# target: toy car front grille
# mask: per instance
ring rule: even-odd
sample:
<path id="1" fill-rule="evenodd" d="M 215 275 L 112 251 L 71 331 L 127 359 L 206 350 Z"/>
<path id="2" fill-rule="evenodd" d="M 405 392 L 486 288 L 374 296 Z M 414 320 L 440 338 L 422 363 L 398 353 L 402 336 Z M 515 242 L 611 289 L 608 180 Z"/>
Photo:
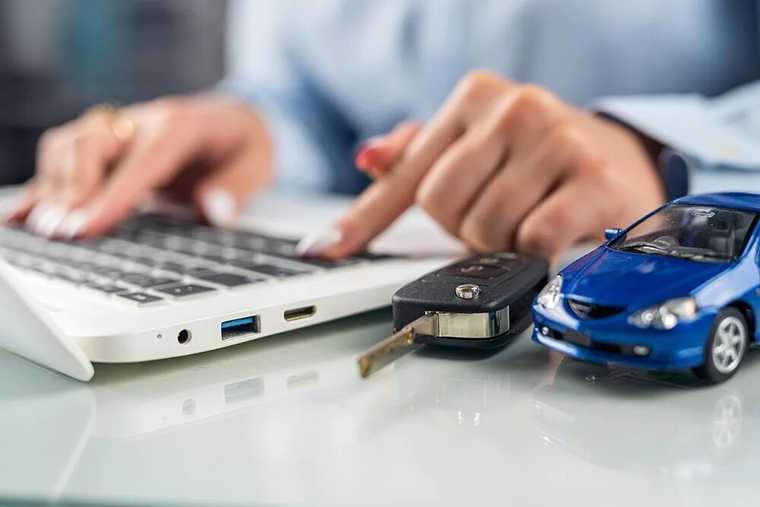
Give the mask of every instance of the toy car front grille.
<path id="1" fill-rule="evenodd" d="M 562 333 L 544 326 L 543 335 L 557 340 L 567 342 L 582 348 L 610 354 L 629 356 L 633 354 L 633 345 L 615 344 L 594 341 L 589 337 L 578 332 L 570 331 Z"/>
<path id="2" fill-rule="evenodd" d="M 598 319 L 613 316 L 623 311 L 625 307 L 598 305 L 599 304 L 588 303 L 574 299 L 568 299 L 568 304 L 570 308 L 577 317 L 583 319 Z"/>

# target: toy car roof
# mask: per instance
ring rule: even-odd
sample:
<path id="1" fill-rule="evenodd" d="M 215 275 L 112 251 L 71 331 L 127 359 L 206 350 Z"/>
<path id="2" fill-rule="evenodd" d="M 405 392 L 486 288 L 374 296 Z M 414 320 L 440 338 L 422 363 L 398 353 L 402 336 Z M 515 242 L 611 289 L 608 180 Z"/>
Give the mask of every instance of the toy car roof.
<path id="1" fill-rule="evenodd" d="M 760 194 L 746 193 L 734 192 L 736 193 L 715 193 L 687 196 L 674 201 L 675 204 L 683 204 L 703 206 L 711 206 L 750 211 L 760 213 Z"/>

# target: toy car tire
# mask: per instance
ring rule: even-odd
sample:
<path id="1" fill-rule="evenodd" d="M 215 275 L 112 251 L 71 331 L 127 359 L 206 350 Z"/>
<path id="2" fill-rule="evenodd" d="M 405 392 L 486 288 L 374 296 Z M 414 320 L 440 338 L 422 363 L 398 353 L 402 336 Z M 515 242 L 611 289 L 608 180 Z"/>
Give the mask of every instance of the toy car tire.
<path id="1" fill-rule="evenodd" d="M 719 313 L 714 322 L 705 347 L 704 364 L 694 369 L 694 374 L 714 385 L 725 381 L 732 377 L 739 368 L 748 348 L 749 342 L 749 328 L 744 315 L 737 308 L 729 307 Z"/>

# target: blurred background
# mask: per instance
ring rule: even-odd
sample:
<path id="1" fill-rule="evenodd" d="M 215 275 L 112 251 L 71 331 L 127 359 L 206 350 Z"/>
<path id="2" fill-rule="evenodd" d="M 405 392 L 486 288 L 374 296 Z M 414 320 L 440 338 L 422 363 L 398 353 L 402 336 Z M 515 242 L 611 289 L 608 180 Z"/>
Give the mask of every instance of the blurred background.
<path id="1" fill-rule="evenodd" d="M 224 74 L 224 56 L 226 0 L 134 0 L 130 1 L 70 0 L 0 0 L 0 184 L 20 183 L 33 175 L 35 148 L 38 137 L 45 129 L 76 117 L 84 108 L 101 102 L 128 103 L 165 94 L 199 90 L 216 83 Z"/>

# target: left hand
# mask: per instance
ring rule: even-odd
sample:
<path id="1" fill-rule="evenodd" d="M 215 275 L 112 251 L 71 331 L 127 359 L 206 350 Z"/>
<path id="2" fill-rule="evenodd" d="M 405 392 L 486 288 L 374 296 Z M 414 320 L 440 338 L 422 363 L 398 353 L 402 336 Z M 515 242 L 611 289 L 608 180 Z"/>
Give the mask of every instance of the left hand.
<path id="1" fill-rule="evenodd" d="M 569 247 L 581 241 L 600 237 L 604 227 L 624 226 L 664 202 L 665 193 L 653 161 L 641 138 L 633 131 L 617 123 L 573 107 L 538 86 L 518 84 L 489 72 L 473 72 L 463 79 L 436 115 L 424 125 L 404 124 L 386 136 L 376 139 L 359 154 L 357 163 L 377 178 L 333 228 L 331 243 L 315 242 L 318 248 L 307 253 L 339 258 L 362 249 L 411 205 L 418 203 L 429 215 L 476 251 L 514 250 L 538 254 L 554 259 Z"/>

